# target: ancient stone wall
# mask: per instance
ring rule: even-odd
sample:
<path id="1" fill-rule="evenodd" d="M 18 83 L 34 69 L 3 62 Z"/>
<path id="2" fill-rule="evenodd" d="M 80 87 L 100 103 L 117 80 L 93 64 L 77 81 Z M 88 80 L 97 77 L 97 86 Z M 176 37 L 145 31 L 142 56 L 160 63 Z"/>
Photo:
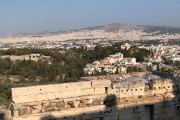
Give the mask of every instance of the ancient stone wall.
<path id="1" fill-rule="evenodd" d="M 128 98 L 133 97 L 144 96 L 144 91 L 145 85 L 144 81 L 140 80 L 138 81 L 130 81 L 132 82 L 128 81 L 121 81 L 112 83 L 112 87 L 113 91 L 112 94 L 117 95 L 117 96 L 120 95 L 119 97 L 121 98 L 125 98 L 123 97 Z"/>
<path id="2" fill-rule="evenodd" d="M 152 80 L 149 86 L 145 85 L 144 80 L 132 81 L 112 81 L 108 79 L 92 79 L 84 81 L 72 83 L 68 83 L 49 85 L 44 85 L 27 87 L 17 88 L 12 88 L 12 93 L 13 107 L 13 120 L 48 120 L 52 119 L 65 120 L 141 120 L 179 120 L 179 116 L 180 112 L 178 99 L 179 93 L 177 93 L 176 85 L 170 80 L 165 80 L 163 81 L 158 79 Z M 176 92 L 176 94 L 173 93 Z"/>
<path id="3" fill-rule="evenodd" d="M 164 80 L 154 79 L 152 81 L 151 79 L 150 89 L 154 90 L 153 91 L 153 94 L 159 94 L 172 93 L 174 90 L 173 86 L 174 87 L 172 80 L 168 79 Z"/>

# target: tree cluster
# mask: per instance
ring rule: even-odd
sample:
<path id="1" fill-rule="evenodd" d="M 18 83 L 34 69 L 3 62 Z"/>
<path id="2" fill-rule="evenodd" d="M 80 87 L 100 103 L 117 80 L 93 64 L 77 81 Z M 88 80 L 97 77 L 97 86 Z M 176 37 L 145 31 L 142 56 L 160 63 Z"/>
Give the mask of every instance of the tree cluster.
<path id="1" fill-rule="evenodd" d="M 74 82 L 79 81 L 80 77 L 85 76 L 83 70 L 87 63 L 90 63 L 96 60 L 100 60 L 113 54 L 121 52 L 124 56 L 125 57 L 134 57 L 139 61 L 144 61 L 144 58 L 148 56 L 150 52 L 144 49 L 140 49 L 136 46 L 132 46 L 129 50 L 125 50 L 121 49 L 121 43 L 116 43 L 111 46 L 101 47 L 103 46 L 96 46 L 94 50 L 85 50 L 87 49 L 83 47 L 76 49 L 78 48 L 73 48 L 68 50 L 56 49 L 38 49 L 28 48 L 18 49 L 0 50 L 0 55 L 22 55 L 36 53 L 43 55 L 51 56 L 52 58 L 52 64 L 39 60 L 40 61 L 24 60 L 20 61 L 20 60 L 13 61 L 9 58 L 5 58 L 5 59 L 0 58 L 0 76 L 7 76 L 7 82 L 0 82 L 0 100 L 3 101 L 11 99 L 11 95 L 10 90 L 11 87 L 42 84 L 58 83 L 69 82 Z M 12 83 L 12 82 L 13 81 L 9 80 L 9 76 L 19 76 L 20 79 L 19 82 Z M 130 69 L 129 67 L 129 71 L 131 71 Z M 98 72 L 97 75 L 99 75 Z M 107 73 L 102 73 L 105 74 Z"/>

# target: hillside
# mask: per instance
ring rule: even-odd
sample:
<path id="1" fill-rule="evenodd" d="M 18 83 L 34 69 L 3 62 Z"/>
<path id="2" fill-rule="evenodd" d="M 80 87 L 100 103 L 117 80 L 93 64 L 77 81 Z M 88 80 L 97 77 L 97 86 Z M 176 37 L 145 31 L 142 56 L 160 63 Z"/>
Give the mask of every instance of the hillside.
<path id="1" fill-rule="evenodd" d="M 168 33 L 171 34 L 180 33 L 180 27 L 176 27 L 160 26 L 147 26 L 135 25 L 119 23 L 112 23 L 110 24 L 104 25 L 91 27 L 79 29 L 74 29 L 67 31 L 50 32 L 46 31 L 37 33 L 21 33 L 13 35 L 5 36 L 8 37 L 20 37 L 33 36 L 37 37 L 37 36 L 41 37 L 42 36 L 47 36 L 56 35 L 64 33 L 75 32 L 83 30 L 105 30 L 107 32 L 116 32 L 120 30 L 128 31 L 137 30 L 143 30 L 144 32 L 151 33 L 164 34 Z"/>

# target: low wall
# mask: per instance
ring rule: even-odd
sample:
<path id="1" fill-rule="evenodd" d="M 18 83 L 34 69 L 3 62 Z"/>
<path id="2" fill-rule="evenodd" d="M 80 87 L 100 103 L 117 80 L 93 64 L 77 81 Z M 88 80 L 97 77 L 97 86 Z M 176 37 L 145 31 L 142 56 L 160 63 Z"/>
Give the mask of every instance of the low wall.
<path id="1" fill-rule="evenodd" d="M 12 92 L 13 108 L 13 120 L 47 120 L 51 119 L 68 120 L 120 120 L 118 119 L 127 120 L 140 120 L 138 119 L 145 120 L 179 120 L 179 110 L 177 110 L 177 105 L 179 105 L 177 102 L 178 98 L 177 95 L 174 95 L 172 90 L 174 85 L 168 81 L 165 81 L 160 90 L 154 89 L 144 89 L 146 88 L 145 84 L 143 80 L 129 82 L 125 81 L 111 81 L 107 79 L 93 79 L 79 82 L 48 85 L 43 85 L 27 87 L 17 88 L 12 88 Z M 156 82 L 152 82 L 152 85 L 150 85 L 152 88 L 159 87 L 158 79 Z M 170 90 L 165 92 L 169 85 Z"/>

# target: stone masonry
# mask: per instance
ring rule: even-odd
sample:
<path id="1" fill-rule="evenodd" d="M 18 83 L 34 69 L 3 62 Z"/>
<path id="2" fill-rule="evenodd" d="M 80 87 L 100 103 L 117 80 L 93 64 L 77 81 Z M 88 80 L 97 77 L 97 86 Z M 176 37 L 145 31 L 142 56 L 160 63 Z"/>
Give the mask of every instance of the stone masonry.
<path id="1" fill-rule="evenodd" d="M 88 79 L 88 77 L 83 81 L 71 83 L 33 86 L 28 87 L 12 88 L 12 98 L 13 102 L 12 117 L 13 120 L 179 120 L 180 111 L 179 105 L 180 101 L 179 96 L 179 82 L 167 79 L 163 80 L 159 79 L 151 79 L 149 84 L 145 84 L 143 80 L 132 81 L 128 81 L 118 80 L 113 81 L 109 79 Z"/>

